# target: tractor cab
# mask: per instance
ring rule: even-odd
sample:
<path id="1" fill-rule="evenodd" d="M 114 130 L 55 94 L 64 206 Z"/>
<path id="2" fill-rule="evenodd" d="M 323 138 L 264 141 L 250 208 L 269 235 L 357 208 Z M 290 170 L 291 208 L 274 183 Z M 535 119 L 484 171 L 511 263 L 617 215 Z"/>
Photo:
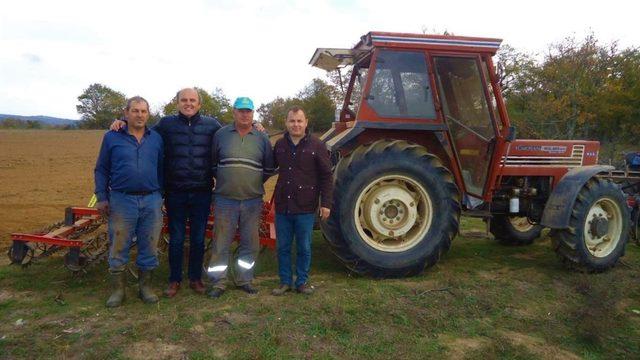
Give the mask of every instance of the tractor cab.
<path id="1" fill-rule="evenodd" d="M 489 197 L 490 184 L 488 180 L 492 165 L 500 161 L 496 150 L 503 145 L 509 123 L 502 106 L 502 99 L 497 89 L 491 58 L 499 47 L 501 40 L 496 39 L 370 32 L 361 38 L 360 42 L 351 49 L 317 49 L 310 62 L 314 66 L 330 71 L 342 71 L 347 67 L 352 66 L 345 97 L 337 124 L 324 137 L 330 149 L 338 149 L 366 129 L 403 129 L 413 131 L 436 131 L 440 144 L 435 146 L 444 147 L 458 184 L 473 199 L 480 200 Z"/>

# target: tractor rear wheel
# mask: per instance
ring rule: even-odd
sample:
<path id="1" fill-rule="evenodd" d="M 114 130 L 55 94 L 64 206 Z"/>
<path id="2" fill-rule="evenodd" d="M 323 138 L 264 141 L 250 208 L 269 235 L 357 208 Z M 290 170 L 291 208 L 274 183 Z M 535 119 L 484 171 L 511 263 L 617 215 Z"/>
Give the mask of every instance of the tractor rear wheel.
<path id="1" fill-rule="evenodd" d="M 437 157 L 429 153 L 421 146 L 403 141 L 379 140 L 370 145 L 358 148 L 337 165 L 333 207 L 329 220 L 321 224 L 324 235 L 336 255 L 348 268 L 357 273 L 378 277 L 396 277 L 416 275 L 437 262 L 442 254 L 448 250 L 452 240 L 458 231 L 460 211 L 460 196 L 451 174 L 441 163 Z"/>
<path id="2" fill-rule="evenodd" d="M 625 247 L 629 237 L 629 213 L 623 193 L 615 183 L 604 179 L 592 178 L 581 189 L 574 204 L 568 229 L 555 230 L 552 234 L 554 249 L 564 263 L 571 267 L 582 271 L 593 272 L 601 272 L 613 267 L 624 253 Z"/>
<path id="3" fill-rule="evenodd" d="M 516 246 L 532 244 L 541 234 L 542 226 L 538 224 L 532 224 L 527 217 L 511 216 L 499 214 L 501 215 L 494 215 L 490 221 L 490 231 L 498 242 L 504 245 L 512 245 Z"/>

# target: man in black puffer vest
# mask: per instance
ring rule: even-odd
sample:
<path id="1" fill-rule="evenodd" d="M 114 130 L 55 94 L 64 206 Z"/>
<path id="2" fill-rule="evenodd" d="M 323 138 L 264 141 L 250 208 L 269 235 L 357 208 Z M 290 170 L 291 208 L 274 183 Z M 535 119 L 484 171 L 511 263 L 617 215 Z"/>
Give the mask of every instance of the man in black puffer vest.
<path id="1" fill-rule="evenodd" d="M 168 297 L 174 297 L 180 288 L 182 273 L 183 252 L 187 221 L 189 221 L 189 235 L 190 239 L 188 273 L 191 288 L 199 294 L 204 294 L 205 288 L 202 279 L 202 267 L 206 226 L 210 211 L 212 193 L 211 148 L 212 137 L 221 126 L 218 120 L 212 117 L 200 115 L 201 100 L 196 88 L 184 88 L 177 93 L 177 102 L 178 114 L 164 117 L 152 128 L 162 136 L 164 144 L 164 177 L 165 205 L 167 210 L 169 233 L 169 262 L 170 270 L 169 285 L 164 294 Z M 112 129 L 121 127 L 124 123 L 117 120 L 112 125 Z"/>
<path id="2" fill-rule="evenodd" d="M 211 158 L 210 158 L 212 137 L 221 126 L 216 118 L 200 115 L 201 101 L 196 89 L 188 88 L 177 92 L 178 114 L 162 118 L 154 128 L 161 134 L 165 143 L 165 204 L 167 211 L 169 230 L 169 262 L 170 270 L 169 285 L 164 294 L 168 297 L 175 296 L 182 280 L 182 272 L 183 252 L 187 221 L 189 221 L 189 253 L 188 276 L 191 288 L 199 294 L 204 294 L 205 288 L 202 279 L 202 267 L 206 226 L 210 211 L 212 192 Z"/>

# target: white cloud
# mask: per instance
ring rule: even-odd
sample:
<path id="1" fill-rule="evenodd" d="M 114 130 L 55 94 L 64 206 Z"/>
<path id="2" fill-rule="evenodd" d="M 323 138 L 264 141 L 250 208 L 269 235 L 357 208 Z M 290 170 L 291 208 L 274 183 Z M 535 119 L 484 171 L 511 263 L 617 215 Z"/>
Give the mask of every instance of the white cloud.
<path id="1" fill-rule="evenodd" d="M 580 38 L 592 30 L 601 41 L 619 40 L 622 46 L 640 45 L 640 30 L 635 29 L 635 16 L 640 8 L 637 2 L 609 1 L 606 6 L 594 1 L 566 2 L 544 0 L 533 3 L 498 1 L 489 4 L 476 1 L 449 2 L 357 0 L 353 1 L 319 0 L 313 2 L 276 0 L 264 1 L 117 1 L 101 2 L 61 0 L 57 1 L 24 1 L 0 4 L 0 106 L 0 113 L 37 114 L 76 118 L 76 97 L 92 83 L 99 82 L 130 95 L 144 95 L 156 109 L 170 99 L 177 89 L 187 86 L 200 86 L 210 91 L 219 86 L 229 97 L 250 96 L 258 103 L 268 102 L 275 97 L 294 95 L 313 78 L 325 74 L 309 66 L 308 61 L 316 47 L 351 47 L 367 31 L 420 32 L 423 28 L 441 32 L 445 29 L 459 35 L 499 37 L 518 49 L 541 52 L 550 44 L 570 35 Z"/>

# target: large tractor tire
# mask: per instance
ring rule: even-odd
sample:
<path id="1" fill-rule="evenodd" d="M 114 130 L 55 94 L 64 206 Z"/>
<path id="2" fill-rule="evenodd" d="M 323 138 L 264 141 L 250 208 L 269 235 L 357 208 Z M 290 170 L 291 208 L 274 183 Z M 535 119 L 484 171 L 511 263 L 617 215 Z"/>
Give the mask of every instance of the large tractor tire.
<path id="1" fill-rule="evenodd" d="M 570 267 L 581 271 L 592 272 L 601 272 L 613 267 L 624 253 L 630 232 L 629 225 L 630 214 L 623 194 L 617 185 L 610 181 L 604 179 L 592 178 L 581 189 L 574 204 L 568 228 L 552 232 L 552 238 L 554 249 L 564 263 Z"/>
<path id="2" fill-rule="evenodd" d="M 490 221 L 490 231 L 494 236 L 497 241 L 501 244 L 514 246 L 529 245 L 533 243 L 535 239 L 539 238 L 542 230 L 542 226 L 538 224 L 532 224 L 527 217 L 523 217 L 503 215 L 494 215 Z"/>
<path id="3" fill-rule="evenodd" d="M 333 207 L 330 218 L 321 224 L 322 231 L 335 254 L 348 268 L 357 273 L 377 277 L 399 277 L 416 275 L 437 262 L 442 254 L 450 248 L 451 242 L 458 231 L 460 211 L 460 196 L 451 174 L 434 155 L 428 153 L 424 147 L 403 141 L 379 140 L 370 145 L 361 146 L 340 161 L 336 169 L 336 174 Z"/>

